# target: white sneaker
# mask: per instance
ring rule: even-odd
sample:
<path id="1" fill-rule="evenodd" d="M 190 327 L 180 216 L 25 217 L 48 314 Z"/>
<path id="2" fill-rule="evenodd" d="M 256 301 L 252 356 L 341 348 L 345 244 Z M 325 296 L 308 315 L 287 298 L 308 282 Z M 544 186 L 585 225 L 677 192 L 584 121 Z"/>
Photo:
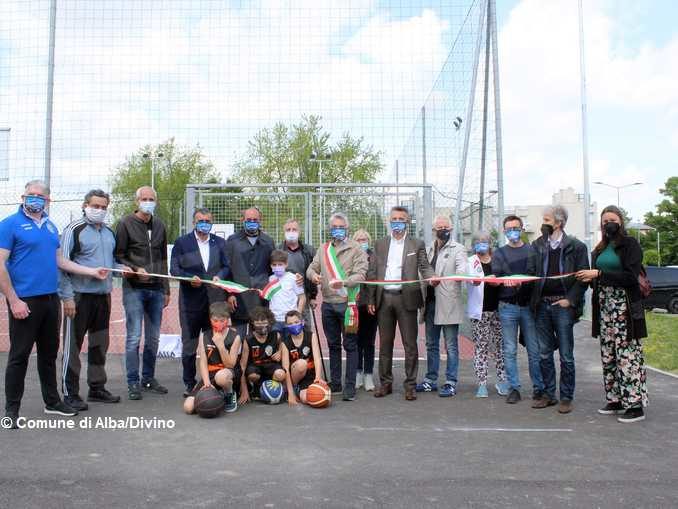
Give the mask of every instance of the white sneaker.
<path id="1" fill-rule="evenodd" d="M 372 374 L 365 374 L 364 377 L 364 386 L 366 391 L 369 392 L 374 391 L 375 387 Z"/>
<path id="2" fill-rule="evenodd" d="M 356 389 L 361 388 L 363 385 L 364 380 L 364 376 L 362 371 L 357 371 L 356 376 L 356 383 L 355 385 Z"/>

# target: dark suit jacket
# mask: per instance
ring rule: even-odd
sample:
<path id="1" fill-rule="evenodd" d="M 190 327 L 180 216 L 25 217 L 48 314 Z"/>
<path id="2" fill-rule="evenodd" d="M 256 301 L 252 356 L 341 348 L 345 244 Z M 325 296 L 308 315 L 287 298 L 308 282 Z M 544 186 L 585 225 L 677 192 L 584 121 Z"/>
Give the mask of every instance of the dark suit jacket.
<path id="1" fill-rule="evenodd" d="M 407 235 L 403 251 L 403 258 L 401 280 L 419 279 L 420 274 L 425 278 L 433 277 L 435 273 L 429 262 L 423 241 Z M 370 260 L 367 280 L 384 280 L 385 276 L 391 237 L 389 236 L 376 242 L 373 253 Z M 420 284 L 402 285 L 402 300 L 405 310 L 415 311 L 423 306 L 423 298 Z M 383 287 L 368 285 L 368 303 L 380 307 L 383 294 Z"/>
<path id="2" fill-rule="evenodd" d="M 224 239 L 213 234 L 209 236 L 210 253 L 208 271 L 204 268 L 195 233 L 191 232 L 176 239 L 175 243 L 172 249 L 170 267 L 170 274 L 174 276 L 187 277 L 197 276 L 203 279 L 212 279 L 215 275 L 222 279 L 228 279 L 230 275 L 230 266 L 226 251 Z M 196 288 L 192 287 L 190 283 L 181 281 L 180 286 L 180 307 L 185 310 L 198 310 L 206 307 L 208 303 L 218 299 L 224 300 L 225 296 L 222 290 L 206 285 Z"/>

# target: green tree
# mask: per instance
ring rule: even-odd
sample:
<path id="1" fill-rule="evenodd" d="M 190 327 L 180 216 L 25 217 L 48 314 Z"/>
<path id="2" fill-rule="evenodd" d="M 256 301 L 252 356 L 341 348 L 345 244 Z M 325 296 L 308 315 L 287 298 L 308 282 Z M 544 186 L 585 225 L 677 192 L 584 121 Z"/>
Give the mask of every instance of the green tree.
<path id="1" fill-rule="evenodd" d="M 173 242 L 180 233 L 181 216 L 185 190 L 187 183 L 219 183 L 218 174 L 213 165 L 204 155 L 200 147 L 184 147 L 176 145 L 173 137 L 165 142 L 158 145 L 146 145 L 127 158 L 125 162 L 118 166 L 113 177 L 112 194 L 113 203 L 112 212 L 114 221 L 119 220 L 122 216 L 135 210 L 134 193 L 139 187 L 151 184 L 152 159 L 143 155 L 153 154 L 155 158 L 155 188 L 158 195 L 156 214 L 166 223 L 169 242 Z M 162 153 L 162 157 L 156 155 Z"/>
<path id="2" fill-rule="evenodd" d="M 363 138 L 354 138 L 345 132 L 335 144 L 331 144 L 330 136 L 321 125 L 321 116 L 304 116 L 299 123 L 289 126 L 280 122 L 269 128 L 261 129 L 248 144 L 246 156 L 235 165 L 234 180 L 238 183 L 311 183 L 318 182 L 343 183 L 372 183 L 382 167 L 381 154 L 370 146 L 365 146 Z"/>
<path id="3" fill-rule="evenodd" d="M 641 244 L 645 250 L 656 250 L 657 244 L 657 234 L 660 234 L 661 254 L 661 265 L 678 265 L 678 177 L 674 176 L 667 179 L 663 189 L 659 190 L 666 198 L 656 205 L 656 213 L 650 212 L 645 215 L 645 223 L 650 226 L 657 229 L 641 236 Z"/>
<path id="4" fill-rule="evenodd" d="M 250 184 L 272 184 L 265 189 L 258 188 L 260 192 L 267 191 L 277 194 L 273 196 L 250 199 L 250 204 L 260 204 L 264 211 L 264 222 L 275 239 L 279 233 L 276 224 L 288 217 L 298 217 L 299 212 L 304 210 L 304 196 L 289 194 L 293 192 L 319 192 L 318 187 L 285 188 L 281 183 L 372 183 L 382 168 L 381 154 L 365 143 L 363 138 L 355 138 L 345 132 L 334 142 L 323 127 L 319 116 L 304 116 L 297 124 L 289 125 L 279 122 L 272 127 L 260 130 L 250 141 L 245 155 L 234 167 L 233 179 L 245 188 Z M 383 208 L 371 192 L 368 197 L 364 191 L 351 188 L 335 187 L 324 192 L 322 210 L 325 216 L 336 209 L 348 212 L 351 218 L 351 229 L 366 228 L 381 235 L 383 228 Z M 313 198 L 313 218 L 319 223 L 326 220 L 321 211 L 319 195 L 315 194 Z M 323 239 L 309 239 L 316 242 Z M 319 233 L 316 226 L 314 234 Z"/>

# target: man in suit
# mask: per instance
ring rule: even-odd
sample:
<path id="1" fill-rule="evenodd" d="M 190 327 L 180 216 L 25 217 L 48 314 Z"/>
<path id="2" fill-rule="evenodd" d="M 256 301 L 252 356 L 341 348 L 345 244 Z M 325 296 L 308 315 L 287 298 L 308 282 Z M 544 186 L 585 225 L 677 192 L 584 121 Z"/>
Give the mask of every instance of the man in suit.
<path id="1" fill-rule="evenodd" d="M 194 278 L 191 282 L 182 281 L 180 285 L 179 302 L 180 322 L 182 337 L 182 350 L 183 380 L 185 387 L 184 398 L 190 394 L 196 383 L 196 351 L 200 334 L 210 329 L 209 304 L 217 300 L 224 300 L 221 290 L 203 285 L 202 279 L 227 279 L 230 274 L 229 262 L 226 254 L 225 239 L 210 233 L 212 226 L 212 214 L 207 208 L 198 208 L 193 215 L 193 231 L 178 238 L 173 246 L 171 255 L 170 272 L 173 276 Z"/>
<path id="2" fill-rule="evenodd" d="M 403 284 L 395 283 L 382 286 L 369 286 L 368 303 L 368 313 L 377 315 L 380 339 L 379 367 L 380 387 L 374 394 L 375 397 L 383 397 L 392 393 L 393 376 L 392 371 L 393 348 L 397 323 L 400 329 L 405 353 L 405 400 L 412 401 L 416 399 L 415 391 L 418 363 L 417 332 L 418 334 L 417 312 L 423 305 L 423 298 L 420 284 Z M 411 219 L 408 211 L 405 207 L 396 206 L 391 209 L 390 216 L 391 235 L 380 240 L 375 244 L 374 253 L 369 266 L 368 280 L 380 280 L 399 281 L 433 277 L 434 272 L 428 260 L 423 241 L 407 236 L 407 230 Z"/>

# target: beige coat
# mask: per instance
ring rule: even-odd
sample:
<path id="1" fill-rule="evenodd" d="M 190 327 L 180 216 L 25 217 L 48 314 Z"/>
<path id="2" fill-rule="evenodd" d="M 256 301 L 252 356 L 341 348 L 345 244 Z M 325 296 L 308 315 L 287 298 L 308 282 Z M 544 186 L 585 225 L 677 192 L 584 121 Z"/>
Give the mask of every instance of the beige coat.
<path id="1" fill-rule="evenodd" d="M 345 285 L 351 287 L 355 286 L 360 282 L 365 280 L 368 268 L 368 258 L 366 253 L 362 249 L 358 243 L 352 240 L 347 240 L 338 246 L 335 246 L 336 255 L 346 274 L 347 278 L 351 283 Z M 312 280 L 315 275 L 321 274 L 321 287 L 323 302 L 332 303 L 343 303 L 347 302 L 347 296 L 344 288 L 339 291 L 329 287 L 329 273 L 324 258 L 324 253 L 325 245 L 323 244 L 317 250 L 313 260 L 309 266 L 306 273 L 307 278 Z"/>
<path id="2" fill-rule="evenodd" d="M 463 283 L 456 281 L 443 281 L 435 289 L 435 314 L 434 321 L 435 325 L 460 324 L 464 321 L 465 313 L 462 291 Z M 440 250 L 436 261 L 435 272 L 436 276 L 445 276 L 457 274 L 467 275 L 467 256 L 465 247 L 450 239 Z M 434 248 L 430 247 L 428 254 L 429 261 L 433 260 Z"/>

